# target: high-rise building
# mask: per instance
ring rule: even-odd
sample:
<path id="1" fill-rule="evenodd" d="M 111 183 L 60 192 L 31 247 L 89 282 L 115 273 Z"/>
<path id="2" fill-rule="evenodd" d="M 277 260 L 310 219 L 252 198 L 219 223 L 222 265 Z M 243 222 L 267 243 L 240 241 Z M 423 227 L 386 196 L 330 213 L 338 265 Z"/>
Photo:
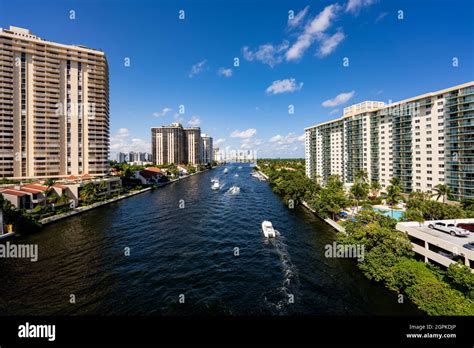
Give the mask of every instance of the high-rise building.
<path id="1" fill-rule="evenodd" d="M 201 141 L 201 161 L 203 164 L 207 164 L 212 162 L 213 160 L 213 138 L 205 134 L 202 134 Z"/>
<path id="2" fill-rule="evenodd" d="M 171 125 L 151 128 L 152 142 L 152 147 L 153 163 L 158 165 L 170 163 L 179 164 L 197 164 L 201 162 L 200 150 L 201 136 L 200 127 L 183 128 L 180 123 L 172 123 Z"/>
<path id="3" fill-rule="evenodd" d="M 189 128 L 183 128 L 185 137 L 184 136 L 185 158 L 184 163 L 199 164 L 201 161 L 200 149 L 201 143 L 201 131 L 199 127 L 191 127 Z"/>
<path id="4" fill-rule="evenodd" d="M 108 65 L 104 52 L 80 46 L 66 45 L 43 40 L 26 29 L 12 27 L 0 31 L 0 177 L 23 178 L 40 178 L 87 174 L 94 175 L 104 175 L 108 170 L 109 138 L 109 92 Z"/>
<path id="5" fill-rule="evenodd" d="M 122 163 L 127 162 L 127 155 L 125 153 L 119 152 L 118 154 L 117 152 L 116 158 L 117 162 Z"/>
<path id="6" fill-rule="evenodd" d="M 358 171 L 367 171 L 370 181 L 379 181 L 383 189 L 387 187 L 392 177 L 399 177 L 404 192 L 422 191 L 430 193 L 437 184 L 445 184 L 451 188 L 454 198 L 458 200 L 467 197 L 474 198 L 474 81 L 410 98 L 387 105 L 381 102 L 363 102 L 344 109 L 344 114 L 341 118 L 309 127 L 305 129 L 305 147 L 306 173 L 308 177 L 326 180 L 330 175 L 337 174 L 346 183 L 352 183 Z"/>

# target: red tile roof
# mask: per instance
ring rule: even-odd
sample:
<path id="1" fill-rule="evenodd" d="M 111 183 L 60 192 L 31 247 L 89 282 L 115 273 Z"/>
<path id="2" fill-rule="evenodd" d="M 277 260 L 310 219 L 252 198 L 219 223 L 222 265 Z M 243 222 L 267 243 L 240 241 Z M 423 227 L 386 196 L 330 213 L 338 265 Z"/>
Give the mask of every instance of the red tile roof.
<path id="1" fill-rule="evenodd" d="M 45 191 L 49 189 L 47 186 L 40 185 L 38 184 L 30 184 L 22 186 L 22 188 L 26 188 L 33 189 L 41 191 Z"/>
<path id="2" fill-rule="evenodd" d="M 148 167 L 143 170 L 157 173 L 162 173 L 162 170 L 160 168 L 154 167 Z"/>
<path id="3" fill-rule="evenodd" d="M 23 192 L 13 189 L 6 188 L 8 189 L 1 190 L 0 193 L 5 194 L 13 195 L 15 196 L 19 196 L 19 197 L 27 195 L 27 193 Z"/>

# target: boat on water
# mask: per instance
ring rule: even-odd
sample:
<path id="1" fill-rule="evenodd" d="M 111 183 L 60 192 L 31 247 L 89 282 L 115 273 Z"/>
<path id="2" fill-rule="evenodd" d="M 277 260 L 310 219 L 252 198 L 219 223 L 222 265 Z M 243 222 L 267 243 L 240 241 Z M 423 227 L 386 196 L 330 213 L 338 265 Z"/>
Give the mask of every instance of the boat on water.
<path id="1" fill-rule="evenodd" d="M 218 181 L 217 181 L 213 182 L 213 183 L 211 187 L 212 190 L 218 190 L 220 189 L 220 185 Z"/>
<path id="2" fill-rule="evenodd" d="M 265 237 L 268 238 L 274 238 L 276 237 L 276 233 L 270 221 L 265 220 L 265 221 L 262 222 L 262 231 Z"/>
<path id="3" fill-rule="evenodd" d="M 229 173 L 228 172 L 228 168 L 225 168 L 223 172 L 225 174 Z"/>
<path id="4" fill-rule="evenodd" d="M 228 192 L 232 194 L 236 194 L 240 192 L 240 188 L 237 186 L 232 186 L 229 190 Z"/>
<path id="5" fill-rule="evenodd" d="M 237 174 L 235 174 L 234 177 L 239 177 L 239 175 Z"/>
<path id="6" fill-rule="evenodd" d="M 242 166 L 239 166 L 238 168 L 239 170 L 242 169 Z"/>
<path id="7" fill-rule="evenodd" d="M 212 183 L 218 182 L 217 183 L 220 181 L 216 178 L 212 178 L 211 180 L 211 184 Z"/>

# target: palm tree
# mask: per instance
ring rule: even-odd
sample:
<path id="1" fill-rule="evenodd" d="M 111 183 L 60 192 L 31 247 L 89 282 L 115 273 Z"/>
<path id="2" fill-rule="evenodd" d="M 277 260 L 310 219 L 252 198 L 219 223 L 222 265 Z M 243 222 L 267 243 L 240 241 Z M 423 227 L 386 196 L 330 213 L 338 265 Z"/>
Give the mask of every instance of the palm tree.
<path id="1" fill-rule="evenodd" d="M 371 186 L 370 187 L 371 193 L 373 197 L 377 197 L 380 191 L 381 187 L 380 183 L 376 180 L 371 182 Z"/>
<path id="2" fill-rule="evenodd" d="M 96 197 L 97 191 L 97 187 L 94 183 L 90 182 L 89 182 L 82 187 L 80 194 L 80 198 L 87 204 L 93 201 Z"/>
<path id="3" fill-rule="evenodd" d="M 444 184 L 438 184 L 432 189 L 437 192 L 432 195 L 435 196 L 438 201 L 441 196 L 443 199 L 443 203 L 446 203 L 447 199 L 447 198 L 451 196 L 452 191 L 450 187 Z"/>
<path id="4" fill-rule="evenodd" d="M 392 178 L 391 183 L 387 188 L 386 202 L 390 205 L 391 209 L 391 215 L 393 219 L 393 205 L 398 202 L 398 201 L 401 197 L 401 192 L 400 181 L 398 178 L 394 177 L 395 178 Z"/>
<path id="5" fill-rule="evenodd" d="M 48 189 L 52 187 L 56 183 L 56 179 L 52 178 L 47 178 L 49 179 L 46 179 L 44 184 L 48 187 Z"/>

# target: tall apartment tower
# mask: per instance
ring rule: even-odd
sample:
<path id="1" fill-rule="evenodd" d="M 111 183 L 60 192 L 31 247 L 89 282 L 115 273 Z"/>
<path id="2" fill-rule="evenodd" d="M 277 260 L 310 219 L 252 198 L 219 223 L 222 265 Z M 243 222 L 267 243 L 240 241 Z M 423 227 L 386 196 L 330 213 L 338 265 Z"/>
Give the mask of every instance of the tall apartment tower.
<path id="1" fill-rule="evenodd" d="M 201 132 L 199 127 L 184 128 L 180 123 L 172 123 L 171 125 L 151 128 L 152 144 L 152 151 L 153 163 L 159 165 L 171 163 L 176 164 L 196 164 L 200 163 L 200 154 Z"/>
<path id="2" fill-rule="evenodd" d="M 211 163 L 213 160 L 213 138 L 204 134 L 202 135 L 201 148 L 201 162 L 205 164 Z"/>
<path id="3" fill-rule="evenodd" d="M 186 162 L 192 164 L 199 164 L 201 161 L 200 149 L 201 143 L 201 131 L 199 127 L 192 127 L 188 128 L 184 128 L 185 140 L 185 145 Z"/>
<path id="4" fill-rule="evenodd" d="M 474 198 L 474 81 L 441 90 L 406 99 L 386 106 L 381 102 L 364 102 L 344 109 L 344 115 L 338 119 L 313 126 L 305 129 L 305 145 L 306 175 L 311 178 L 318 178 L 323 181 L 333 174 L 339 175 L 344 183 L 352 183 L 357 172 L 363 170 L 367 172 L 370 180 L 379 181 L 383 189 L 387 187 L 392 177 L 398 177 L 405 193 L 417 191 L 430 192 L 437 184 L 445 184 L 450 187 L 456 200 L 464 198 Z"/>
<path id="5" fill-rule="evenodd" d="M 96 175 L 105 175 L 108 170 L 109 140 L 109 93 L 108 64 L 103 52 L 81 46 L 65 45 L 44 40 L 36 36 L 26 29 L 12 27 L 0 31 L 0 177 L 19 178 L 43 178 L 85 174 Z"/>

